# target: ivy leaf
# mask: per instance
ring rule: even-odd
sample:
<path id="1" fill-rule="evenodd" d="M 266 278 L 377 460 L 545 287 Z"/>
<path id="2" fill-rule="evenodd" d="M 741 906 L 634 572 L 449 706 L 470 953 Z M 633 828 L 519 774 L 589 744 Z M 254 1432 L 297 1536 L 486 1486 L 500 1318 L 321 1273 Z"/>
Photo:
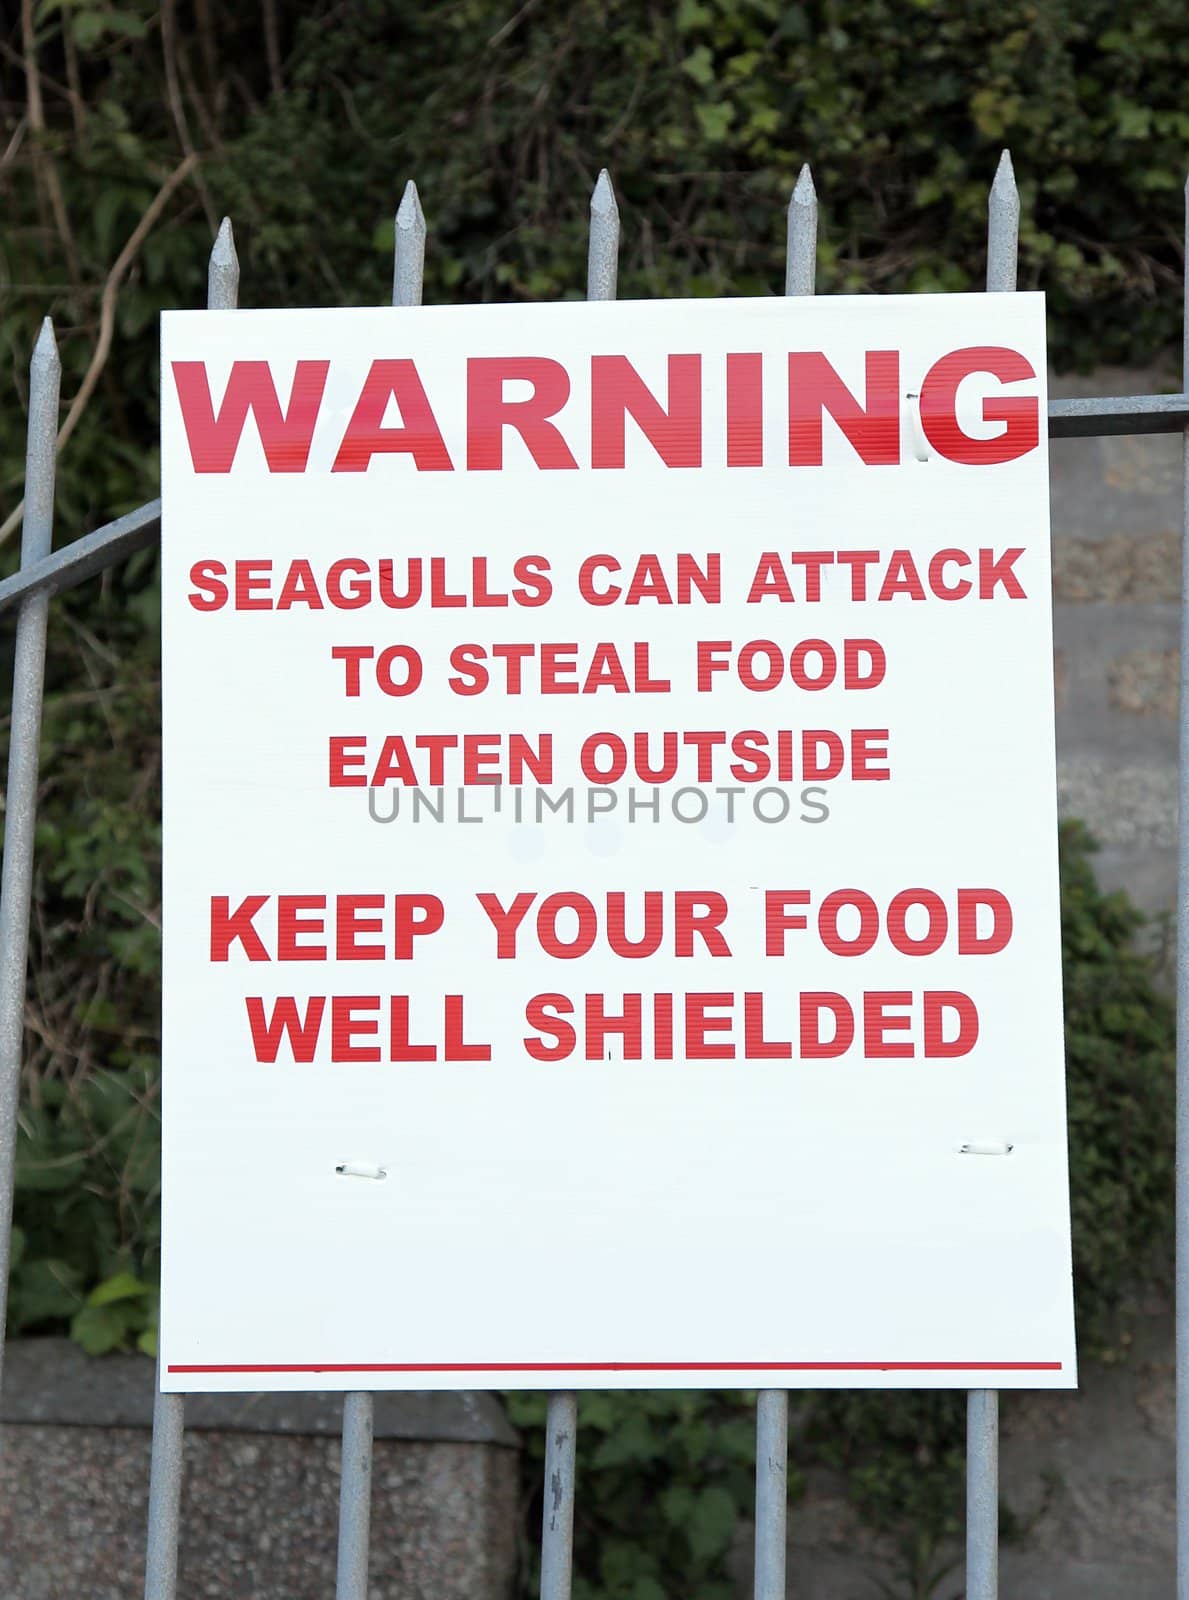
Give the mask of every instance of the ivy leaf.
<path id="1" fill-rule="evenodd" d="M 700 45 L 682 62 L 682 69 L 694 82 L 704 87 L 713 82 L 715 76 L 713 55 L 706 45 Z"/>
<path id="2" fill-rule="evenodd" d="M 717 102 L 707 105 L 699 105 L 696 109 L 696 115 L 704 136 L 711 142 L 720 142 L 726 138 L 735 115 L 734 106 L 727 102 Z"/>
<path id="3" fill-rule="evenodd" d="M 688 1530 L 688 1535 L 691 1551 L 697 1559 L 704 1560 L 719 1555 L 728 1547 L 736 1522 L 737 1512 L 735 1503 L 726 1489 L 718 1485 L 712 1485 L 702 1490 L 698 1497 L 696 1512 Z"/>
<path id="4" fill-rule="evenodd" d="M 78 1268 L 63 1260 L 51 1258 L 38 1258 L 24 1261 L 12 1285 L 10 1304 L 10 1313 L 17 1331 L 38 1326 L 55 1319 L 64 1319 L 75 1312 L 82 1298 L 82 1275 Z"/>
<path id="5" fill-rule="evenodd" d="M 680 0 L 676 13 L 675 22 L 679 32 L 688 32 L 710 25 L 713 21 L 713 14 L 709 7 L 700 0 Z"/>
<path id="6" fill-rule="evenodd" d="M 89 50 L 95 46 L 103 35 L 105 19 L 103 11 L 80 11 L 73 18 L 71 28 L 73 39 L 80 50 Z"/>
<path id="7" fill-rule="evenodd" d="M 128 1307 L 119 1305 L 103 1306 L 87 1305 L 75 1315 L 71 1323 L 71 1336 L 89 1355 L 98 1356 L 121 1348 L 130 1331 Z"/>
<path id="8" fill-rule="evenodd" d="M 98 1308 L 129 1300 L 142 1300 L 152 1294 L 150 1287 L 126 1271 L 116 1274 L 100 1283 L 87 1297 L 87 1306 Z"/>

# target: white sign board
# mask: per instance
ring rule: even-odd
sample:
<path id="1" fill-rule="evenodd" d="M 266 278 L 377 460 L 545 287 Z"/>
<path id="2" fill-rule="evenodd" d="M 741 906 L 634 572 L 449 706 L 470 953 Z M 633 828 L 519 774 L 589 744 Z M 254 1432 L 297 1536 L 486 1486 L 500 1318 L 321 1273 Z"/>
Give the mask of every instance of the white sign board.
<path id="1" fill-rule="evenodd" d="M 1017 295 L 167 314 L 163 329 L 165 892 L 163 1384 L 170 1389 L 684 1386 L 1068 1386 L 1075 1383 L 1058 935 L 1043 300 Z"/>

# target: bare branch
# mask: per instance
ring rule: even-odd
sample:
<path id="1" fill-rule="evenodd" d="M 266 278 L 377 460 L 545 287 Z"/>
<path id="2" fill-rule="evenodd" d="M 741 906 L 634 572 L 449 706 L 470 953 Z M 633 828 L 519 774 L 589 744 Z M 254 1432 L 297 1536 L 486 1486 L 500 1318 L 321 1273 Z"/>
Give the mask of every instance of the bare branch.
<path id="1" fill-rule="evenodd" d="M 164 182 L 125 244 L 105 280 L 101 298 L 99 332 L 90 363 L 58 434 L 58 450 L 62 449 L 75 429 L 92 395 L 109 355 L 114 332 L 116 307 L 119 289 L 141 246 L 172 196 L 198 165 L 199 156 L 195 153 L 186 157 Z M 23 499 L 0 527 L 0 542 L 4 541 L 22 521 L 24 506 Z"/>
<path id="2" fill-rule="evenodd" d="M 56 166 L 44 143 L 46 126 L 40 75 L 36 59 L 36 44 L 32 0 L 21 0 L 21 19 L 23 64 L 26 77 L 26 98 L 35 172 L 48 197 L 55 223 L 63 248 L 72 283 L 76 286 L 82 281 L 77 251 Z"/>
<path id="3" fill-rule="evenodd" d="M 195 151 L 179 83 L 177 61 L 176 0 L 163 0 L 160 13 L 162 53 L 165 72 L 168 102 L 183 154 L 188 157 L 194 155 Z M 196 181 L 208 224 L 213 234 L 217 230 L 219 218 L 205 182 L 199 173 Z"/>
<path id="4" fill-rule="evenodd" d="M 280 96 L 284 90 L 277 14 L 275 0 L 262 0 L 262 6 L 266 55 L 268 63 L 271 90 L 274 95 Z"/>

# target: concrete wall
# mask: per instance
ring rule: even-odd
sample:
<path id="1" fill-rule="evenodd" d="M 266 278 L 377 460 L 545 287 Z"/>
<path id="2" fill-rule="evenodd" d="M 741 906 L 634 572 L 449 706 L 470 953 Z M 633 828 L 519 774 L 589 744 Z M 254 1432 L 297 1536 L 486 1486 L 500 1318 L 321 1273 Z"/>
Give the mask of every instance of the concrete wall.
<path id="1" fill-rule="evenodd" d="M 1002 1498 L 1021 1533 L 1002 1552 L 1003 1594 L 1020 1600 L 1163 1600 L 1173 1592 L 1174 1527 L 1172 1327 L 1167 1311 L 1157 1306 L 1139 1325 L 1129 1361 L 1121 1368 L 1086 1367 L 1079 1393 L 1003 1396 Z M 10 1347 L 0 1412 L 0 1594 L 7 1600 L 140 1600 L 147 1501 L 152 1364 L 136 1357 L 89 1361 L 64 1341 L 19 1341 Z M 338 1396 L 190 1397 L 179 1592 L 187 1600 L 322 1600 L 333 1594 L 338 1480 Z M 509 1600 L 515 1566 L 518 1507 L 516 1437 L 490 1395 L 378 1396 L 370 1600 Z M 903 1556 L 892 1541 L 874 1537 L 852 1508 L 844 1481 L 817 1471 L 790 1514 L 789 1595 L 804 1600 L 912 1600 Z M 961 1546 L 941 1551 L 936 1600 L 956 1600 L 961 1592 Z M 744 1527 L 732 1563 L 737 1600 L 750 1596 L 751 1529 Z M 790 1454 L 797 1456 L 797 1404 L 794 1396 Z"/>
<path id="2" fill-rule="evenodd" d="M 1054 441 L 1051 447 L 1055 655 L 1059 796 L 1062 814 L 1081 817 L 1100 840 L 1099 877 L 1110 887 L 1125 886 L 1147 911 L 1171 911 L 1175 890 L 1176 746 L 1182 484 L 1182 443 L 1179 435 Z M 1104 370 L 1083 381 L 1055 380 L 1055 394 L 1156 392 L 1180 386 L 1159 373 Z"/>
<path id="3" fill-rule="evenodd" d="M 65 1340 L 36 1340 L 11 1343 L 6 1356 L 0 1432 L 0 1595 L 10 1600 L 137 1600 L 143 1589 L 154 1363 L 139 1357 L 86 1358 Z M 341 1396 L 190 1396 L 188 1399 L 179 1594 L 191 1600 L 324 1600 L 334 1593 L 339 1479 Z M 377 1396 L 373 1484 L 370 1600 L 508 1600 L 515 1570 L 518 1517 L 517 1438 L 494 1398 L 480 1393 Z"/>
<path id="4" fill-rule="evenodd" d="M 1001 1594 L 1010 1600 L 1167 1600 L 1175 1592 L 1174 1385 L 1172 1323 L 1167 1311 L 1157 1308 L 1137 1324 L 1135 1343 L 1123 1367 L 1086 1366 L 1079 1391 L 1001 1396 L 1001 1498 L 1013 1530 L 1003 1543 L 1000 1558 Z M 796 1600 L 919 1600 L 922 1591 L 911 1584 L 908 1559 L 893 1540 L 874 1536 L 852 1508 L 844 1481 L 822 1470 L 811 1474 L 805 1499 L 789 1509 L 788 1594 Z M 933 1600 L 959 1600 L 963 1592 L 963 1546 L 956 1539 L 931 1562 Z M 752 1529 L 741 1529 L 732 1564 L 736 1600 L 750 1600 Z M 797 1407 L 794 1396 L 790 1425 L 791 1454 L 796 1457 Z"/>

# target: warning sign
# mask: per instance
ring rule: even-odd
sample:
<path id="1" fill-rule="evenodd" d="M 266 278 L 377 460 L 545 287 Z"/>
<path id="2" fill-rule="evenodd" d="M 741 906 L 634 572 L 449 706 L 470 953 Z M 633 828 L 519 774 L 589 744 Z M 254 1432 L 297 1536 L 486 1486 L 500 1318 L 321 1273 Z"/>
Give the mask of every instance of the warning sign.
<path id="1" fill-rule="evenodd" d="M 163 1384 L 172 1389 L 862 1385 L 1050 1388 L 1074 1384 L 1056 860 L 1043 298 L 1019 295 L 166 314 L 162 358 L 165 895 Z"/>

